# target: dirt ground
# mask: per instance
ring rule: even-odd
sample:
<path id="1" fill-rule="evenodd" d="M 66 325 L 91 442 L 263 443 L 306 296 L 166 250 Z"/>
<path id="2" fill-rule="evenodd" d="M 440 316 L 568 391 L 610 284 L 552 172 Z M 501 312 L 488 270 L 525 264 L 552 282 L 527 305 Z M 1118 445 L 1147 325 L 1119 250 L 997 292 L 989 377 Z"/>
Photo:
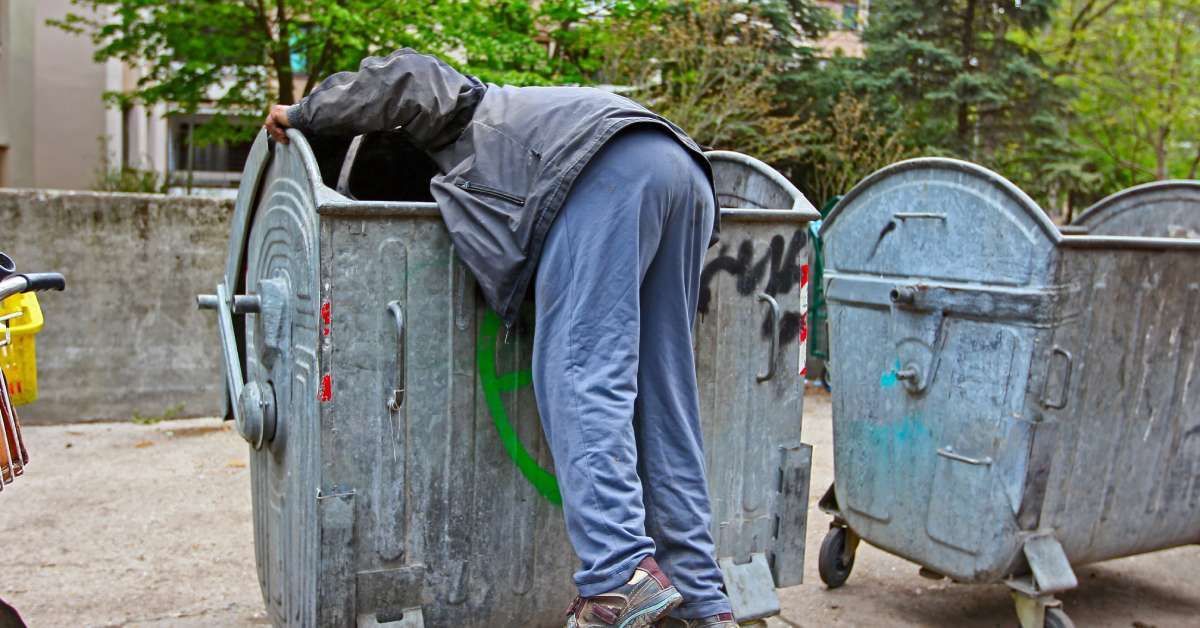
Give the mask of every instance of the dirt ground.
<path id="1" fill-rule="evenodd" d="M 0 493 L 0 536 L 9 566 L 0 577 L 0 596 L 18 608 L 31 626 L 252 626 L 266 624 L 254 567 L 246 446 L 228 426 L 215 420 L 187 420 L 148 425 L 98 424 L 26 428 L 25 435 L 33 459 L 26 476 Z M 782 591 L 783 614 L 770 622 L 773 627 L 874 626 L 1015 627 L 1008 591 L 1003 586 L 970 587 L 919 578 L 916 566 L 867 546 L 861 547 L 852 577 L 842 589 L 827 591 L 816 573 L 816 555 L 829 520 L 814 504 L 833 476 L 828 397 L 810 388 L 805 415 L 805 441 L 815 445 L 805 584 Z M 1200 548 L 1188 547 L 1079 568 L 1080 588 L 1063 596 L 1065 607 L 1080 627 L 1166 628 L 1200 625 Z"/>

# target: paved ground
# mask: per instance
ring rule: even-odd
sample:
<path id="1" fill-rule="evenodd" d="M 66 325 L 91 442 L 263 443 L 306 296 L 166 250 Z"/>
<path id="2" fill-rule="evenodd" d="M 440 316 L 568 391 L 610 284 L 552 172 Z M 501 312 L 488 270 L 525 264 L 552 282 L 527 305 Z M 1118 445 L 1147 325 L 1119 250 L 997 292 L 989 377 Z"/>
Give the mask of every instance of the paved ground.
<path id="1" fill-rule="evenodd" d="M 0 538 L 9 567 L 0 577 L 0 595 L 21 610 L 31 626 L 251 626 L 265 624 L 254 568 L 246 448 L 235 434 L 215 420 L 190 420 L 151 425 L 109 424 L 27 428 L 26 437 L 34 461 L 26 476 L 0 494 Z M 816 573 L 816 553 L 828 521 L 814 503 L 833 475 L 828 397 L 812 393 L 806 405 L 805 440 L 815 446 L 806 584 L 783 591 L 784 613 L 772 626 L 916 626 L 975 627 L 1016 625 L 1004 587 L 968 587 L 920 579 L 913 565 L 868 547 L 861 548 L 853 576 L 844 588 L 826 591 Z M 1189 547 L 1081 568 L 1082 588 L 1063 597 L 1077 625 L 1136 628 L 1200 626 L 1200 548 Z"/>

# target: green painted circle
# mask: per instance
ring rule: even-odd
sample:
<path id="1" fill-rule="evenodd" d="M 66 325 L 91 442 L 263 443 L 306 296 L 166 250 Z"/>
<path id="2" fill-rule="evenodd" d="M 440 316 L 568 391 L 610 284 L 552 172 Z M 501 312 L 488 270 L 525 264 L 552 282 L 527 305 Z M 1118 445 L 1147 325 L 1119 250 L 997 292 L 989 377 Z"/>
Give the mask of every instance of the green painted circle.
<path id="1" fill-rule="evenodd" d="M 522 474 L 543 497 L 553 504 L 561 505 L 562 499 L 555 476 L 540 466 L 520 441 L 510 420 L 500 393 L 516 390 L 532 385 L 532 373 L 527 370 L 515 371 L 498 376 L 495 369 L 496 359 L 496 341 L 500 330 L 503 326 L 500 318 L 493 310 L 488 310 L 480 326 L 477 344 L 477 365 L 481 384 L 489 412 L 505 450 Z"/>

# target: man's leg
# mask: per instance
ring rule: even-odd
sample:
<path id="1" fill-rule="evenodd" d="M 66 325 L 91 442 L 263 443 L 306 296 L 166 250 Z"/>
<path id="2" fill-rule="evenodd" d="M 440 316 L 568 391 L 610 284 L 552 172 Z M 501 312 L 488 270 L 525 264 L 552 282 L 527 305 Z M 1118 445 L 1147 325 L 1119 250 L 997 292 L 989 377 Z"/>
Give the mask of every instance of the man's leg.
<path id="1" fill-rule="evenodd" d="M 723 578 L 715 560 L 711 530 L 711 509 L 705 473 L 698 394 L 693 349 L 693 332 L 697 306 L 699 280 L 716 210 L 707 177 L 691 157 L 680 148 L 672 161 L 679 174 L 673 180 L 673 203 L 654 259 L 642 282 L 641 338 L 635 425 L 639 457 L 639 472 L 643 482 L 647 532 L 656 542 L 658 562 L 684 598 L 684 603 L 671 615 L 691 620 L 730 612 L 730 604 L 723 590 Z"/>
<path id="2" fill-rule="evenodd" d="M 640 561 L 655 554 L 655 544 L 645 532 L 641 482 L 638 476 L 633 420 L 638 381 L 641 280 L 657 249 L 666 215 L 665 187 L 653 164 L 654 156 L 642 150 L 649 139 L 657 139 L 662 133 L 633 129 L 611 140 L 577 179 L 546 240 L 535 286 L 536 313 L 533 364 L 534 385 L 543 427 L 554 458 L 568 534 L 582 565 L 575 578 L 581 597 L 589 598 L 613 591 L 629 581 Z"/>

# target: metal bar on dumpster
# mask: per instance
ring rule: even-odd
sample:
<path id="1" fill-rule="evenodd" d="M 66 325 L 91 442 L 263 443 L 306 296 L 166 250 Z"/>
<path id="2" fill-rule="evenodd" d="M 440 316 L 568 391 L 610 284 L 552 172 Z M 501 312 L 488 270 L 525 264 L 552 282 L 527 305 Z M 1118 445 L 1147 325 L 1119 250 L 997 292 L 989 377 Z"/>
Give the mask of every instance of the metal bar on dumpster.
<path id="1" fill-rule="evenodd" d="M 217 287 L 217 301 L 218 331 L 225 363 L 226 384 L 230 394 L 232 411 L 237 424 L 242 424 L 242 410 L 239 402 L 244 384 L 242 369 L 236 345 L 236 339 L 233 326 L 231 311 L 233 303 L 225 283 L 221 282 Z"/>

